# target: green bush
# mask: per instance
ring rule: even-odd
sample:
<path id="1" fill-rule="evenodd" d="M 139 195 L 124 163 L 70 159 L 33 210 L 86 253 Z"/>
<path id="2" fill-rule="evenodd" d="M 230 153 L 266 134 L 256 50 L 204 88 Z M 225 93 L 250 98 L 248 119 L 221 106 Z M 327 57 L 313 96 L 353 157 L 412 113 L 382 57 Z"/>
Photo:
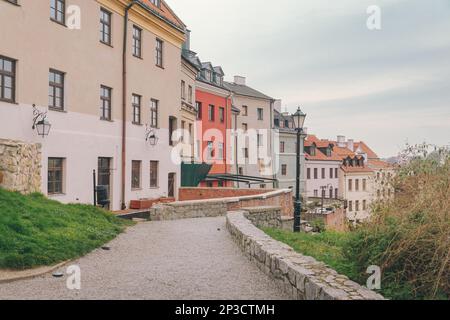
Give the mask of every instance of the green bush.
<path id="1" fill-rule="evenodd" d="M 326 228 L 324 220 L 319 218 L 315 218 L 311 223 L 312 229 L 313 227 L 313 232 L 316 232 L 321 233 L 326 231 Z"/>

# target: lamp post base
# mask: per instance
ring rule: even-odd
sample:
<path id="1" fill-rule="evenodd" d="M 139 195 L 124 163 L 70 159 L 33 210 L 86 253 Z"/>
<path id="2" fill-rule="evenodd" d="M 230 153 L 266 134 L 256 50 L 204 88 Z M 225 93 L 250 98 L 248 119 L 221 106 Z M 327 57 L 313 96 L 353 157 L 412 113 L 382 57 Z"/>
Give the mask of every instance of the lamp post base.
<path id="1" fill-rule="evenodd" d="M 302 205 L 300 200 L 296 200 L 294 204 L 294 209 L 295 207 L 294 214 L 294 233 L 298 233 L 301 232 L 301 207 Z"/>

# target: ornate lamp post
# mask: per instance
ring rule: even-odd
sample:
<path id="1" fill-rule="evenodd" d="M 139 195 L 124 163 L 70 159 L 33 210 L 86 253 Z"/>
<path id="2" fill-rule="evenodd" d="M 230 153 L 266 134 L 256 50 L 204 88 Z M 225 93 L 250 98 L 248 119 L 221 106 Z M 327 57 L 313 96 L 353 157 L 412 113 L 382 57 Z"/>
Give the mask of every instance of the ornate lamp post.
<path id="1" fill-rule="evenodd" d="M 35 105 L 33 103 L 33 123 L 32 130 L 36 130 L 38 134 L 38 135 L 43 137 L 48 136 L 51 128 L 51 124 L 48 122 L 47 117 L 47 113 L 45 112 L 41 112 L 37 109 Z"/>
<path id="2" fill-rule="evenodd" d="M 306 114 L 301 111 L 299 106 L 296 113 L 292 115 L 295 127 L 297 134 L 296 159 L 296 195 L 294 207 L 294 232 L 299 233 L 301 230 L 301 215 L 302 205 L 300 197 L 300 187 L 301 165 L 301 147 L 300 149 L 302 136 L 304 136 L 303 132 L 303 128 L 306 117 Z"/>

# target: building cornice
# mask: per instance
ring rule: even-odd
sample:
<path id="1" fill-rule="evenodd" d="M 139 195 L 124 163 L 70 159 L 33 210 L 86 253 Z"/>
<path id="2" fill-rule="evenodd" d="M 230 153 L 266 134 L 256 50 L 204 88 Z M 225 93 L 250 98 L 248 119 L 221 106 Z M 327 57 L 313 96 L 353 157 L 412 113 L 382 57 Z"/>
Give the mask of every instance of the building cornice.
<path id="1" fill-rule="evenodd" d="M 160 15 L 158 13 L 139 1 L 140 5 L 135 6 L 130 10 L 130 14 L 129 16 L 131 21 L 137 24 L 141 27 L 153 33 L 162 39 L 181 49 L 182 45 L 185 40 L 185 34 L 184 30 Z M 96 0 L 99 4 L 123 17 L 126 6 L 129 4 L 130 0 Z"/>

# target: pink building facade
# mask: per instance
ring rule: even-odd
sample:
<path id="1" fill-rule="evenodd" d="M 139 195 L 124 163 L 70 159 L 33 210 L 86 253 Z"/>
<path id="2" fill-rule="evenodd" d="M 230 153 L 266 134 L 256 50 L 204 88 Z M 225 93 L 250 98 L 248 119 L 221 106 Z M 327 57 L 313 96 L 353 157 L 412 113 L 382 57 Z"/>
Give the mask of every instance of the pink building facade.
<path id="1" fill-rule="evenodd" d="M 337 199 L 339 195 L 339 170 L 342 160 L 333 150 L 334 144 L 327 140 L 319 140 L 315 135 L 308 135 L 305 141 L 306 185 L 306 194 L 308 198 L 318 198 L 322 197 L 330 199 Z"/>

